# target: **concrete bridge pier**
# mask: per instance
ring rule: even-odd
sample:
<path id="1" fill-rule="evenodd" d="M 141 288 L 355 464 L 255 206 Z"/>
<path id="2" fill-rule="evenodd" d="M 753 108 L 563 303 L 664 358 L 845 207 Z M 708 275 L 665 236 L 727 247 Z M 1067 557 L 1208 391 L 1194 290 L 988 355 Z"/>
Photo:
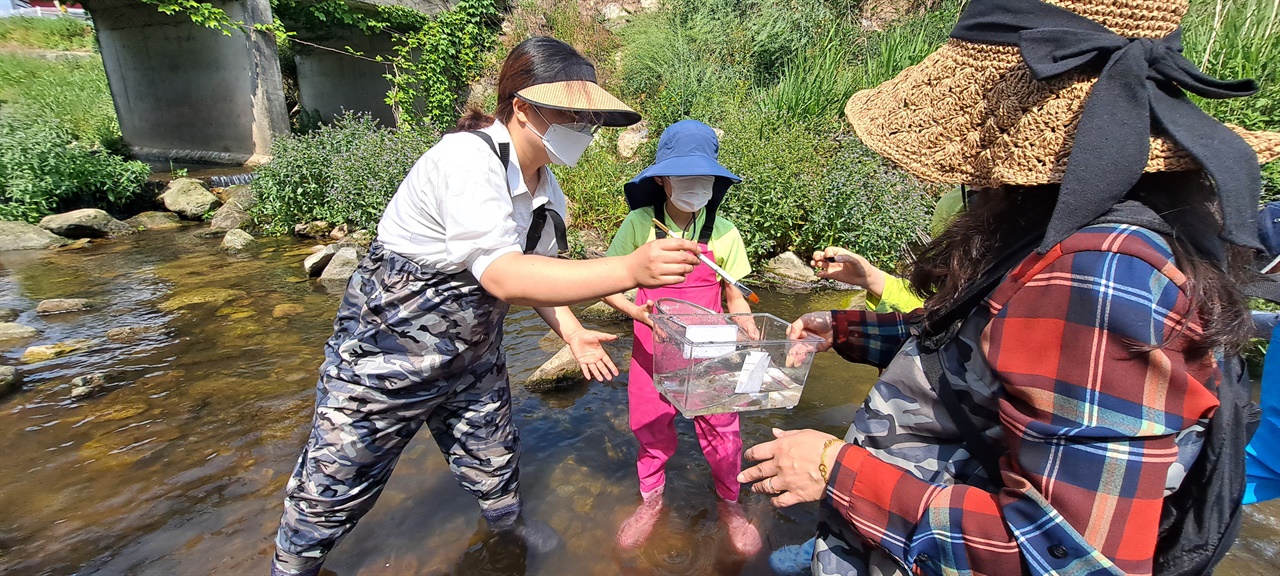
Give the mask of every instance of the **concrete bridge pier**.
<path id="1" fill-rule="evenodd" d="M 229 35 L 194 24 L 186 15 L 167 15 L 139 0 L 84 0 L 97 30 L 98 43 L 125 143 L 135 157 L 151 160 L 191 161 L 222 164 L 257 164 L 269 157 L 271 141 L 290 132 L 274 35 L 265 32 L 238 30 Z M 273 22 L 269 0 L 209 0 L 216 7 L 223 9 L 233 21 L 244 21 L 248 26 Z"/>

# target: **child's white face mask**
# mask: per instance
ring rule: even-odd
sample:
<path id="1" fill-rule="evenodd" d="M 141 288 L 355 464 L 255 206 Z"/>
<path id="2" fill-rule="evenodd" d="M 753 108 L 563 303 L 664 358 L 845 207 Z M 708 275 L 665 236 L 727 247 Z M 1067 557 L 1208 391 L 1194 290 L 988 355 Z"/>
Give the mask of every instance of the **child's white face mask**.
<path id="1" fill-rule="evenodd" d="M 670 183 L 671 193 L 670 199 L 673 205 L 681 210 L 688 212 L 695 212 L 706 206 L 713 194 L 714 176 L 673 176 L 668 178 Z"/>

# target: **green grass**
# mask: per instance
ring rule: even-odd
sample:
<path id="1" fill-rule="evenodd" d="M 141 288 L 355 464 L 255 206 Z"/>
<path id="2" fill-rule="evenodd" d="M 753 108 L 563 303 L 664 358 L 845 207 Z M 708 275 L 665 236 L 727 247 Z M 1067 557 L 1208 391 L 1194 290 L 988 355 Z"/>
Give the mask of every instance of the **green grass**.
<path id="1" fill-rule="evenodd" d="M 101 60 L 95 57 L 89 58 L 48 59 L 0 53 L 0 107 L 6 110 L 21 112 L 26 118 L 52 118 L 69 130 L 74 138 L 89 145 L 112 149 L 119 145 L 120 132 Z"/>
<path id="2" fill-rule="evenodd" d="M 93 28 L 83 21 L 72 18 L 44 18 L 13 17 L 0 19 L 0 47 L 66 51 L 93 51 L 95 47 Z"/>

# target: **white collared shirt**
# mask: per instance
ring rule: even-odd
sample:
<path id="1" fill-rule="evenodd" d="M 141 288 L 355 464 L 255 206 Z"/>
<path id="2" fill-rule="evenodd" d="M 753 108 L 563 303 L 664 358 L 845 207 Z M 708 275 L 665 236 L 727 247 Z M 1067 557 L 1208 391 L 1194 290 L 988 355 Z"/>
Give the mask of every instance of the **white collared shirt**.
<path id="1" fill-rule="evenodd" d="M 389 203 L 379 224 L 377 238 L 385 247 L 423 266 L 451 274 L 469 269 L 478 280 L 493 261 L 504 254 L 522 252 L 533 209 L 547 203 L 564 218 L 567 212 L 565 196 L 551 171 L 542 167 L 539 188 L 531 194 L 524 181 L 513 145 L 509 165 L 504 171 L 500 161 L 485 141 L 472 133 L 448 133 L 415 163 Z M 548 256 L 556 255 L 554 232 L 549 219 L 535 253 Z M 511 143 L 510 133 L 500 121 L 480 131 L 489 135 L 496 144 Z"/>

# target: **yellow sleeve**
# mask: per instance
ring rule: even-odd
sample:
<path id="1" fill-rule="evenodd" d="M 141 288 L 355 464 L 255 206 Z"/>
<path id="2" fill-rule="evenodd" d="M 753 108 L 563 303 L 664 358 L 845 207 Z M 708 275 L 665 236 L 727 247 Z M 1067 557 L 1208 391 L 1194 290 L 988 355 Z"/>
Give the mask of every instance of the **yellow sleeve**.
<path id="1" fill-rule="evenodd" d="M 886 278 L 884 292 L 879 298 L 868 292 L 867 297 L 867 307 L 877 312 L 885 313 L 892 312 L 908 312 L 922 307 L 924 301 L 911 291 L 910 285 L 907 279 L 890 275 Z"/>
<path id="2" fill-rule="evenodd" d="M 744 241 L 738 229 L 729 221 L 717 217 L 716 228 L 720 228 L 722 221 L 726 227 L 725 231 L 717 237 L 712 238 L 712 248 L 715 253 L 716 263 L 733 277 L 739 280 L 749 275 L 752 271 L 746 251 Z"/>
<path id="3" fill-rule="evenodd" d="M 648 230 L 651 225 L 651 217 L 644 214 L 645 209 L 638 209 L 629 213 L 619 228 L 606 252 L 606 256 L 622 256 L 630 254 L 648 241 Z"/>

